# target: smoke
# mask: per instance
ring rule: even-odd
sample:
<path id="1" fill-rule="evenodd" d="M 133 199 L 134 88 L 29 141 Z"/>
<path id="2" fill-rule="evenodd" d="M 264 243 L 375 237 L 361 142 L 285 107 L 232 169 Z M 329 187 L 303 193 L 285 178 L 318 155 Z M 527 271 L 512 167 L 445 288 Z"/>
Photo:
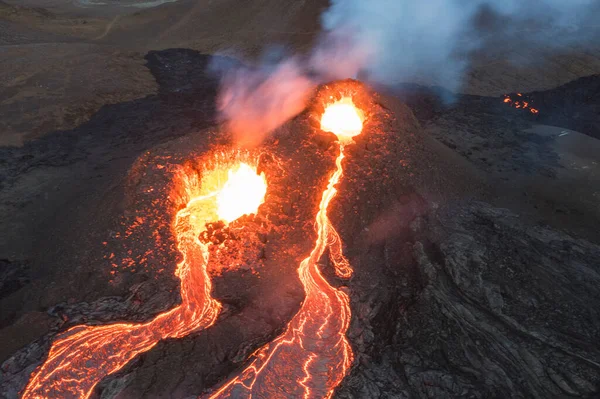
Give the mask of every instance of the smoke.
<path id="1" fill-rule="evenodd" d="M 473 0 L 469 1 L 443 0 L 412 1 L 407 0 L 332 0 L 331 6 L 322 16 L 323 27 L 330 32 L 351 26 L 359 32 L 355 48 L 374 48 L 374 55 L 366 67 L 371 79 L 379 83 L 389 83 L 425 80 L 438 83 L 451 90 L 459 89 L 468 66 L 470 54 L 500 36 L 506 38 L 509 33 L 528 31 L 527 35 L 516 37 L 520 42 L 535 41 L 542 42 L 547 47 L 565 44 L 567 38 L 561 28 L 572 28 L 595 20 L 591 12 L 599 2 L 591 0 Z M 544 28 L 536 33 L 531 31 L 537 24 Z"/>
<path id="2" fill-rule="evenodd" d="M 473 4 L 457 7 L 449 0 L 431 0 L 422 2 L 410 1 L 381 0 L 366 2 L 356 0 L 334 0 L 330 8 L 323 16 L 323 25 L 326 30 L 335 31 L 346 26 L 353 26 L 358 32 L 355 48 L 372 48 L 373 56 L 365 67 L 372 81 L 391 83 L 401 80 L 410 80 L 420 75 L 435 75 L 445 81 L 455 80 L 465 65 L 465 58 L 453 57 L 453 53 L 456 47 L 449 42 L 449 38 L 459 38 L 464 34 L 470 17 L 476 8 Z"/>
<path id="3" fill-rule="evenodd" d="M 251 147 L 257 145 L 272 131 L 302 111 L 314 87 L 314 83 L 304 72 L 297 58 L 290 58 L 279 63 L 263 65 L 255 69 L 237 68 L 229 70 L 225 75 L 222 82 L 218 100 L 218 108 L 228 129 L 232 133 L 234 141 L 240 146 Z"/>
<path id="4" fill-rule="evenodd" d="M 596 0 L 481 0 L 429 0 L 420 2 L 412 0 L 331 0 L 330 6 L 322 15 L 323 32 L 312 52 L 304 56 L 293 56 L 278 62 L 271 61 L 253 69 L 238 69 L 229 72 L 223 80 L 219 103 L 221 114 L 237 141 L 245 145 L 256 145 L 270 132 L 303 110 L 314 86 L 325 81 L 356 77 L 360 71 L 369 82 L 386 85 L 404 82 L 432 82 L 454 91 L 459 89 L 470 63 L 470 56 L 477 50 L 511 38 L 543 44 L 546 49 L 582 38 L 581 27 L 598 19 L 600 8 Z M 542 29 L 537 32 L 531 30 L 538 26 Z"/>

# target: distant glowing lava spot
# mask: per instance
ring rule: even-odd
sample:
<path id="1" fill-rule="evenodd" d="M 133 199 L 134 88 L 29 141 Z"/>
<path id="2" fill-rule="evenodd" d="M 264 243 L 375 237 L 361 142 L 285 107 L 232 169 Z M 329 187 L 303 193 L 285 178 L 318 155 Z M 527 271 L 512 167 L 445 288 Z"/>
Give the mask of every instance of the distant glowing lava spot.
<path id="1" fill-rule="evenodd" d="M 240 163 L 237 168 L 233 168 L 228 171 L 228 179 L 226 183 L 217 195 L 217 212 L 219 219 L 228 223 L 241 217 L 242 215 L 256 213 L 259 206 L 263 203 L 267 188 L 267 184 L 264 174 L 258 175 L 255 169 L 244 163 Z"/>
<path id="2" fill-rule="evenodd" d="M 331 104 L 326 107 L 321 119 L 321 129 L 325 131 L 334 133 L 342 141 L 349 141 L 349 139 L 360 134 L 363 127 L 364 115 L 362 111 L 356 107 L 350 97 L 343 97 L 342 99 Z"/>
<path id="3" fill-rule="evenodd" d="M 539 114 L 539 109 L 532 107 L 530 101 L 526 101 L 521 93 L 517 93 L 517 98 L 513 100 L 508 94 L 504 96 L 503 102 L 517 109 L 522 109 L 527 110 L 533 114 Z"/>

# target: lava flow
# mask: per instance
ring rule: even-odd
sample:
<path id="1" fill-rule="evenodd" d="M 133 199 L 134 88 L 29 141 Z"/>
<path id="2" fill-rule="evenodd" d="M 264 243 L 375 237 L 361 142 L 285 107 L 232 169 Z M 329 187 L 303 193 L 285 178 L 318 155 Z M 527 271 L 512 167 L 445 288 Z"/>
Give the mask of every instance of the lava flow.
<path id="1" fill-rule="evenodd" d="M 256 169 L 242 162 L 234 166 L 221 165 L 203 175 L 200 182 L 196 174 L 182 175 L 182 191 L 186 193 L 187 205 L 177 213 L 172 226 L 183 259 L 177 266 L 175 273 L 181 282 L 181 304 L 144 324 L 123 323 L 91 326 L 92 325 L 76 326 L 61 334 L 53 343 L 46 361 L 33 374 L 23 393 L 22 398 L 89 398 L 96 384 L 106 376 L 119 370 L 137 355 L 150 349 L 161 340 L 167 338 L 178 338 L 213 325 L 222 305 L 211 297 L 211 281 L 207 271 L 208 247 L 198 239 L 206 224 L 220 220 L 230 222 L 245 214 L 254 213 L 263 202 L 266 191 L 266 181 L 264 175 L 256 175 Z"/>
<path id="2" fill-rule="evenodd" d="M 318 262 L 328 246 L 330 257 L 338 277 L 349 278 L 353 272 L 342 252 L 342 244 L 338 234 L 328 219 L 327 208 L 337 191 L 335 187 L 343 173 L 344 146 L 350 143 L 352 137 L 361 133 L 364 118 L 362 113 L 353 103 L 351 98 L 346 97 L 327 106 L 321 118 L 321 129 L 338 135 L 340 153 L 336 160 L 336 169 L 323 193 L 316 218 L 317 238 L 314 248 L 308 257 L 301 262 L 298 271 L 306 296 L 299 311 L 289 323 L 283 334 L 257 351 L 253 362 L 236 377 L 210 396 L 211 399 L 228 397 L 237 398 L 331 398 L 335 388 L 345 376 L 353 360 L 353 354 L 345 334 L 349 326 L 351 314 L 348 295 L 330 285 L 319 270 Z"/>

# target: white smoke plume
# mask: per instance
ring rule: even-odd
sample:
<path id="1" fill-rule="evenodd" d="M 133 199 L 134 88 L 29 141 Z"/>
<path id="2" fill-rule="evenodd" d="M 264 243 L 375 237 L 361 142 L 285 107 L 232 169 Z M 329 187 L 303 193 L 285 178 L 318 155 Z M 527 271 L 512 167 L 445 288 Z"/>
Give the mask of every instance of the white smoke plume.
<path id="1" fill-rule="evenodd" d="M 218 108 L 237 144 L 241 146 L 250 147 L 257 145 L 272 131 L 299 113 L 303 110 L 314 86 L 313 81 L 306 76 L 297 59 L 291 58 L 278 64 L 270 66 L 263 66 L 256 69 L 237 68 L 230 71 L 226 74 L 222 82 L 218 100 Z"/>
<path id="2" fill-rule="evenodd" d="M 366 72 L 369 81 L 380 84 L 421 81 L 439 82 L 448 89 L 458 91 L 469 65 L 469 55 L 486 44 L 489 39 L 522 31 L 524 26 L 551 26 L 557 30 L 547 30 L 518 39 L 543 42 L 546 47 L 564 44 L 566 40 L 577 40 L 578 35 L 563 36 L 560 29 L 578 30 L 580 26 L 600 19 L 600 8 L 598 0 L 423 0 L 331 0 L 330 6 L 322 16 L 323 33 L 312 52 L 304 57 L 294 56 L 275 64 L 269 63 L 254 69 L 240 69 L 231 71 L 223 80 L 219 104 L 220 112 L 238 142 L 244 145 L 256 145 L 270 132 L 303 110 L 314 86 L 325 81 L 355 77 L 359 71 Z M 482 16 L 487 16 L 486 26 L 480 27 Z"/>
<path id="3" fill-rule="evenodd" d="M 380 83 L 390 83 L 411 81 L 423 77 L 430 81 L 440 82 L 450 90 L 458 90 L 469 63 L 469 53 L 485 45 L 488 39 L 514 32 L 528 31 L 528 35 L 522 35 L 514 39 L 520 41 L 543 41 L 546 47 L 563 44 L 569 39 L 563 35 L 560 28 L 576 28 L 580 25 L 600 19 L 597 0 L 448 0 L 411 1 L 407 0 L 332 0 L 330 8 L 322 15 L 323 28 L 332 32 L 352 25 L 358 31 L 356 47 L 366 47 L 374 49 L 374 56 L 365 67 L 370 73 L 371 79 Z M 478 17 L 484 13 L 502 22 L 497 26 L 489 27 L 484 36 L 476 24 Z M 537 24 L 543 25 L 544 29 L 538 32 L 530 32 L 532 27 Z M 578 35 L 572 35 L 570 40 L 578 40 Z"/>

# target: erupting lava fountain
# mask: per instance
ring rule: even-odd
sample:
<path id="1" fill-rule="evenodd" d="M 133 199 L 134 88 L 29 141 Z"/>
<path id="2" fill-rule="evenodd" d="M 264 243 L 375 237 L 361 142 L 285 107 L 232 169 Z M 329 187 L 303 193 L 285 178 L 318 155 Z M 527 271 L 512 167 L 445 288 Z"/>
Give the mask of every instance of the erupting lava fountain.
<path id="1" fill-rule="evenodd" d="M 335 185 L 339 182 L 343 172 L 344 146 L 350 143 L 353 137 L 362 132 L 364 113 L 354 105 L 351 97 L 346 97 L 327 105 L 321 119 L 321 129 L 333 133 L 338 137 L 340 152 L 336 160 L 336 169 L 323 193 L 316 218 L 317 238 L 314 248 L 308 257 L 301 262 L 298 271 L 306 296 L 299 311 L 289 323 L 285 332 L 273 341 L 255 352 L 256 359 L 236 377 L 210 396 L 211 399 L 224 398 L 330 398 L 337 386 L 345 376 L 353 360 L 353 354 L 346 335 L 351 315 L 348 294 L 331 286 L 323 276 L 317 264 L 328 246 L 330 257 L 338 277 L 349 278 L 353 272 L 342 252 L 342 244 L 339 236 L 327 216 L 328 205 L 336 193 Z"/>
<path id="2" fill-rule="evenodd" d="M 189 200 L 186 207 L 177 212 L 172 227 L 183 259 L 177 266 L 175 273 L 181 280 L 181 304 L 144 324 L 122 323 L 106 325 L 86 325 L 73 327 L 60 335 L 53 343 L 46 361 L 33 373 L 23 393 L 22 398 L 88 398 L 98 382 L 108 375 L 119 370 L 137 355 L 150 349 L 162 339 L 179 338 L 208 327 L 214 323 L 221 309 L 220 303 L 211 297 L 212 284 L 207 272 L 208 246 L 199 240 L 199 235 L 205 228 L 206 223 L 222 220 L 229 223 L 245 214 L 255 213 L 263 202 L 267 187 L 264 175 L 257 175 L 255 167 L 239 162 L 233 165 L 218 165 L 214 170 L 206 172 L 200 181 L 195 173 L 181 173 L 181 188 Z"/>
<path id="3" fill-rule="evenodd" d="M 364 116 L 361 110 L 356 107 L 350 97 L 343 97 L 342 99 L 331 104 L 326 107 L 321 120 L 321 129 L 325 131 L 334 133 L 342 144 L 347 144 L 351 142 L 351 138 L 358 135 L 362 132 Z"/>

